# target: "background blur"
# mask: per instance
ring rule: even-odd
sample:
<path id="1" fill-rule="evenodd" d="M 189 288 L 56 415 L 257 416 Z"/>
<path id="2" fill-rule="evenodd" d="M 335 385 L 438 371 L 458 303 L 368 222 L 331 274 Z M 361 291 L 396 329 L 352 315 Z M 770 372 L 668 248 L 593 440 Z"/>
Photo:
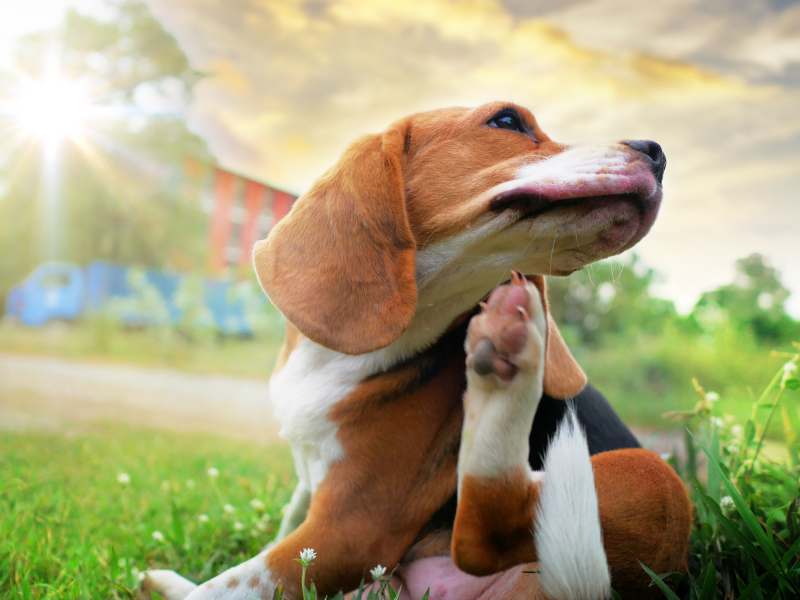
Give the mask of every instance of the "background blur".
<path id="1" fill-rule="evenodd" d="M 141 418 L 142 403 L 162 414 L 192 400 L 196 392 L 184 372 L 266 380 L 281 337 L 280 317 L 262 297 L 250 271 L 250 248 L 353 138 L 415 110 L 508 97 L 533 108 L 544 128 L 558 140 L 583 141 L 644 137 L 660 140 L 669 156 L 665 207 L 653 231 L 633 253 L 553 282 L 554 304 L 569 339 L 593 379 L 634 424 L 663 425 L 662 412 L 693 403 L 692 376 L 714 390 L 740 397 L 762 382 L 775 358 L 769 353 L 800 337 L 798 253 L 800 106 L 800 6 L 795 3 L 666 3 L 647 7 L 608 0 L 560 3 L 502 1 L 401 3 L 315 2 L 192 2 L 122 0 L 69 3 L 36 1 L 2 9 L 0 36 L 0 301 L 6 307 L 0 335 L 3 356 L 2 415 L 22 424 L 47 420 L 56 408 L 75 420 L 88 395 L 133 397 L 130 415 L 98 399 L 86 416 Z M 124 366 L 166 367 L 155 379 L 152 371 L 113 371 Z M 213 406 L 227 413 L 232 394 L 223 391 Z M 616 15 L 611 26 L 595 27 L 599 14 Z M 68 377 L 86 382 L 79 394 Z"/>
<path id="2" fill-rule="evenodd" d="M 748 482 L 760 449 L 800 464 L 797 355 L 800 338 L 800 116 L 800 4 L 791 0 L 763 1 L 495 0 L 410 2 L 339 0 L 30 0 L 0 3 L 0 439 L 0 595 L 4 598 L 131 598 L 142 568 L 171 567 L 201 581 L 250 556 L 271 539 L 293 486 L 289 453 L 277 439 L 265 386 L 282 337 L 282 319 L 262 295 L 251 273 L 249 251 L 350 141 L 413 111 L 506 98 L 530 107 L 552 138 L 569 143 L 648 138 L 660 141 L 668 155 L 664 204 L 657 224 L 635 251 L 551 282 L 552 304 L 565 336 L 592 379 L 648 445 L 667 452 L 680 446 L 680 424 L 663 413 L 689 409 Z M 754 499 L 768 530 L 793 521 L 784 514 L 796 494 L 797 473 L 786 469 L 782 479 L 767 469 L 763 490 L 788 490 Z M 719 572 L 754 574 L 754 567 L 735 561 Z M 730 541 L 697 542 L 728 556 Z M 712 578 L 721 560 L 706 558 Z"/>

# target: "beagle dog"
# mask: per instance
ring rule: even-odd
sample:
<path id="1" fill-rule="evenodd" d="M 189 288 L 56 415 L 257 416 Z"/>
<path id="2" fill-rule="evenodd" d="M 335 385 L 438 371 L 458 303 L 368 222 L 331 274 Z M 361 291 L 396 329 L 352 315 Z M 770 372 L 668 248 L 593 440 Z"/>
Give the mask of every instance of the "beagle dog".
<path id="1" fill-rule="evenodd" d="M 355 142 L 254 250 L 254 265 L 263 289 L 287 319 L 287 336 L 270 382 L 270 395 L 283 434 L 292 447 L 298 482 L 275 541 L 255 557 L 198 586 L 170 571 L 148 571 L 143 587 L 171 600 L 245 600 L 271 597 L 279 586 L 290 599 L 300 598 L 298 554 L 308 546 L 318 553 L 309 574 L 322 595 L 355 588 L 369 568 L 379 563 L 394 568 L 409 597 L 417 598 L 430 586 L 432 600 L 465 600 L 519 598 L 600 599 L 614 590 L 639 597 L 649 589 L 640 562 L 659 572 L 685 570 L 692 509 L 681 480 L 657 454 L 644 450 L 585 378 L 549 313 L 543 275 L 563 275 L 632 247 L 648 232 L 657 215 L 666 160 L 658 143 L 630 140 L 601 146 L 571 147 L 551 140 L 528 110 L 512 103 L 495 102 L 472 109 L 452 108 L 412 115 Z"/>

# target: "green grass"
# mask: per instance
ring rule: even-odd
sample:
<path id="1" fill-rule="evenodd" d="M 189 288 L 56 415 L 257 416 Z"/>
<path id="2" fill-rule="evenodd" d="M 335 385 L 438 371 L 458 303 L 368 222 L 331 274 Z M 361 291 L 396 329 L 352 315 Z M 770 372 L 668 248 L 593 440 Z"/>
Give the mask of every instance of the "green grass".
<path id="1" fill-rule="evenodd" d="M 740 425 L 726 413 L 724 403 L 695 382 L 695 387 L 700 399 L 692 410 L 679 415 L 686 423 L 686 460 L 673 464 L 688 484 L 696 511 L 691 543 L 688 574 L 655 574 L 643 565 L 666 598 L 674 599 L 681 597 L 693 600 L 709 600 L 717 598 L 764 599 L 800 597 L 800 419 L 800 379 L 798 373 L 800 353 L 784 355 L 784 363 L 752 404 L 750 417 Z M 786 441 L 786 455 L 781 461 L 771 458 L 764 453 L 766 436 L 772 424 L 779 424 Z"/>
<path id="2" fill-rule="evenodd" d="M 0 324 L 0 352 L 41 355 L 102 362 L 132 364 L 149 367 L 167 367 L 189 372 L 263 378 L 269 373 L 282 343 L 282 328 L 278 327 L 274 334 L 252 339 L 235 338 L 231 337 L 188 339 L 171 332 L 167 334 L 151 329 L 123 329 L 100 322 L 87 321 L 79 324 L 55 323 L 39 329 L 24 327 L 8 321 Z"/>
<path id="3" fill-rule="evenodd" d="M 0 433 L 0 599 L 130 598 L 139 572 L 146 568 L 172 568 L 195 580 L 204 580 L 254 555 L 274 534 L 293 485 L 288 448 L 281 446 L 257 446 L 204 435 L 166 433 L 102 426 L 83 433 Z M 798 353 L 766 353 L 749 342 L 720 336 L 685 343 L 678 332 L 667 332 L 659 339 L 643 339 L 628 344 L 626 353 L 596 352 L 580 357 L 593 379 L 626 415 L 644 415 L 644 422 L 665 423 L 664 411 L 685 410 L 676 416 L 687 428 L 687 460 L 674 464 L 689 486 L 696 510 L 688 575 L 651 573 L 654 582 L 668 598 L 796 598 L 800 592 L 800 382 L 797 376 Z M 158 353 L 186 350 L 191 359 L 180 360 L 180 353 L 168 354 L 171 366 L 206 372 L 264 375 L 263 364 L 274 356 L 276 346 L 258 341 L 229 341 L 229 357 L 212 340 L 193 345 L 173 338 L 169 343 L 186 345 L 158 349 Z M 62 327 L 34 333 L 5 325 L 0 330 L 0 348 L 90 358 L 98 334 L 85 327 Z M 153 332 L 111 333 L 102 355 L 105 359 L 163 365 L 163 356 L 153 356 Z M 766 453 L 768 434 L 783 441 L 782 451 Z M 385 585 L 380 599 L 393 597 L 394 591 Z M 37 346 L 36 339 L 54 342 L 50 347 Z M 127 484 L 117 480 L 123 472 L 131 479 Z M 211 466 L 219 471 L 218 478 L 208 476 Z M 696 374 L 706 389 L 690 381 Z M 311 586 L 306 598 L 317 597 Z"/>
<path id="4" fill-rule="evenodd" d="M 130 598 L 140 570 L 153 566 L 173 569 L 202 581 L 256 554 L 273 537 L 280 519 L 280 510 L 290 496 L 293 477 L 288 449 L 283 446 L 256 446 L 206 436 L 136 431 L 116 427 L 77 435 L 0 433 L 0 599 L 59 599 Z M 123 472 L 131 479 L 127 486 L 117 480 Z M 207 474 L 212 466 L 220 472 L 216 479 Z M 226 503 L 235 509 L 226 513 Z"/>
<path id="5" fill-rule="evenodd" d="M 690 337 L 676 329 L 668 328 L 657 336 L 649 335 L 606 341 L 601 348 L 589 349 L 573 345 L 576 356 L 588 374 L 590 380 L 610 401 L 623 418 L 630 424 L 661 428 L 670 425 L 663 417 L 664 412 L 689 409 L 695 404 L 696 395 L 691 382 L 696 379 L 725 399 L 726 412 L 742 423 L 750 414 L 751 408 L 760 390 L 768 383 L 772 373 L 785 362 L 785 358 L 738 332 L 722 329 L 711 335 Z M 780 429 L 774 428 L 769 431 L 774 436 L 780 437 Z"/>

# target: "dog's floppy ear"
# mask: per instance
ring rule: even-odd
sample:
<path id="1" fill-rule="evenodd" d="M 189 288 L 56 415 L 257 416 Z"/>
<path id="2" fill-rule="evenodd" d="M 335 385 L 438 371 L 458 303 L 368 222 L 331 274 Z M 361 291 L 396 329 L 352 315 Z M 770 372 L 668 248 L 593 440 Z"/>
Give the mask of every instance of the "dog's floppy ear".
<path id="1" fill-rule="evenodd" d="M 585 386 L 587 382 L 587 378 L 584 372 L 573 356 L 562 336 L 549 310 L 546 283 L 544 277 L 540 275 L 529 277 L 539 290 L 546 315 L 548 329 L 546 345 L 546 358 L 543 383 L 544 393 L 551 397 L 561 399 L 568 399 L 577 395 Z"/>
<path id="2" fill-rule="evenodd" d="M 307 337 L 326 347 L 349 354 L 361 354 L 387 346 L 401 335 L 408 326 L 416 310 L 415 254 L 416 245 L 405 208 L 403 165 L 405 125 L 399 124 L 380 135 L 368 136 L 357 141 L 347 150 L 339 162 L 296 202 L 289 214 L 254 249 L 254 264 L 261 286 L 281 312 Z"/>

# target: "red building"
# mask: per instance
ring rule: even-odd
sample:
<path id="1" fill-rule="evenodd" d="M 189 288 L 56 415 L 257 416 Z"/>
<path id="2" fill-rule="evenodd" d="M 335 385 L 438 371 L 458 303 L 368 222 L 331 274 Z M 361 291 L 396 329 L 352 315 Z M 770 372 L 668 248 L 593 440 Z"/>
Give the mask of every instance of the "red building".
<path id="1" fill-rule="evenodd" d="M 201 182 L 200 196 L 203 210 L 209 214 L 209 233 L 210 265 L 213 271 L 222 272 L 229 268 L 250 265 L 252 247 L 257 240 L 262 239 L 277 222 L 288 213 L 296 197 L 285 190 L 249 178 L 218 167 L 207 168 L 194 162 L 188 162 L 186 168 L 189 181 Z"/>

